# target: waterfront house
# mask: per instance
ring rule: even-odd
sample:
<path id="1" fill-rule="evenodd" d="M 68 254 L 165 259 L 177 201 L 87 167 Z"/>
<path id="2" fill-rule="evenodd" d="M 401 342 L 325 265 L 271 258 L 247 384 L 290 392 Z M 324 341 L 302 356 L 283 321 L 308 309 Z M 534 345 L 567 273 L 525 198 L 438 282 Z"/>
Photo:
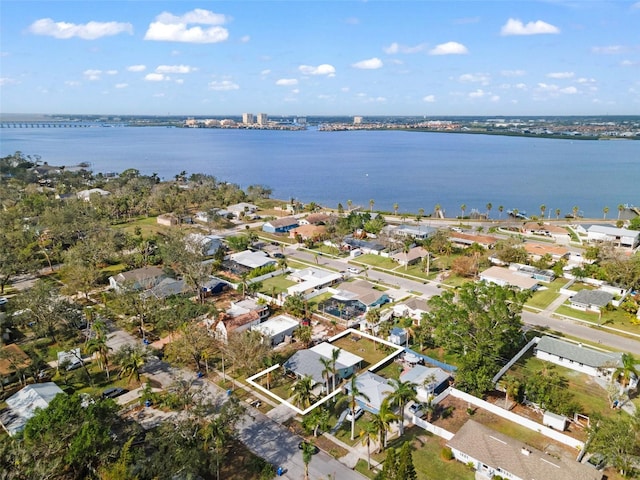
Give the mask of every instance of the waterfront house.
<path id="1" fill-rule="evenodd" d="M 568 230 L 562 227 L 555 225 L 536 222 L 526 222 L 522 228 L 522 232 L 529 235 L 539 236 L 553 238 L 557 243 L 568 244 L 570 240 L 570 234 Z"/>
<path id="2" fill-rule="evenodd" d="M 478 244 L 486 249 L 493 249 L 498 240 L 496 237 L 471 233 L 451 232 L 449 235 L 449 240 L 455 245 L 462 247 L 468 247 L 474 244 Z"/>
<path id="3" fill-rule="evenodd" d="M 456 460 L 472 467 L 476 472 L 476 478 L 490 478 L 497 476 L 512 480 L 550 479 L 557 480 L 602 480 L 602 473 L 593 467 L 578 462 L 567 456 L 561 455 L 551 455 L 536 449 L 514 438 L 508 436 L 472 420 L 468 420 L 448 443 Z"/>
<path id="4" fill-rule="evenodd" d="M 400 225 L 392 230 L 393 234 L 404 237 L 410 237 L 414 239 L 419 239 L 423 240 L 433 235 L 437 232 L 437 229 L 426 225 L 410 225 L 404 224 Z"/>
<path id="5" fill-rule="evenodd" d="M 263 225 L 262 230 L 268 233 L 286 233 L 295 228 L 299 226 L 298 220 L 294 217 L 288 216 L 290 217 L 284 217 L 268 221 Z"/>
<path id="6" fill-rule="evenodd" d="M 640 244 L 640 231 L 626 229 L 603 225 L 591 225 L 587 231 L 587 241 L 594 244 L 607 242 L 619 247 L 632 249 L 636 247 Z"/>

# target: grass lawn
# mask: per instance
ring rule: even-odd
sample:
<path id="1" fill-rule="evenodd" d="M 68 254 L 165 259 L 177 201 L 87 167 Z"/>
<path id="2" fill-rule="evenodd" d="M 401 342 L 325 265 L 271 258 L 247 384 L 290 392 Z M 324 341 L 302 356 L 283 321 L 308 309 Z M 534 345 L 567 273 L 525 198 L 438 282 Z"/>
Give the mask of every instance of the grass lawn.
<path id="1" fill-rule="evenodd" d="M 262 284 L 261 293 L 268 295 L 277 294 L 285 292 L 289 287 L 296 284 L 296 282 L 289 280 L 283 275 L 278 275 L 261 281 Z"/>
<path id="2" fill-rule="evenodd" d="M 397 263 L 390 259 L 379 255 L 365 254 L 357 257 L 357 262 L 361 263 L 375 267 L 391 270 L 399 266 Z"/>
<path id="3" fill-rule="evenodd" d="M 591 312 L 586 312 L 574 309 L 565 304 L 556 309 L 555 313 L 591 322 L 597 325 L 605 325 L 635 334 L 640 334 L 640 325 L 637 324 L 635 318 L 623 310 L 618 308 L 612 311 L 603 311 L 600 317 L 599 313 Z"/>
<path id="4" fill-rule="evenodd" d="M 560 288 L 566 284 L 566 279 L 557 279 L 548 284 L 546 283 L 542 284 L 546 287 L 544 290 L 537 290 L 533 295 L 526 303 L 527 306 L 540 309 L 544 309 L 548 306 L 558 297 Z"/>
<path id="5" fill-rule="evenodd" d="M 331 344 L 337 347 L 363 358 L 363 369 L 375 364 L 391 353 L 390 351 L 384 350 L 382 345 L 369 339 L 349 334 L 339 339 Z M 360 339 L 355 342 L 354 338 Z"/>
<path id="6" fill-rule="evenodd" d="M 165 232 L 170 228 L 159 224 L 158 225 L 156 217 L 145 217 L 137 219 L 122 224 L 114 225 L 114 228 L 120 228 L 128 233 L 133 234 L 138 226 L 140 228 L 142 237 L 147 237 L 158 234 L 160 232 Z"/>

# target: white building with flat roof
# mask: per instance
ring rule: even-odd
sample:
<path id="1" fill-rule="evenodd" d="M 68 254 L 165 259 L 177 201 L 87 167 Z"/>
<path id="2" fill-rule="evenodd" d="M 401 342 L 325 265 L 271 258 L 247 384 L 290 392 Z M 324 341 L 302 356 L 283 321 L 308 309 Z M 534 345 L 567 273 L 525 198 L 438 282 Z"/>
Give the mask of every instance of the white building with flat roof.
<path id="1" fill-rule="evenodd" d="M 276 346 L 285 341 L 286 337 L 291 337 L 300 324 L 298 320 L 288 315 L 278 315 L 262 323 L 252 327 L 252 331 L 259 331 L 265 338 L 269 340 L 272 346 Z"/>

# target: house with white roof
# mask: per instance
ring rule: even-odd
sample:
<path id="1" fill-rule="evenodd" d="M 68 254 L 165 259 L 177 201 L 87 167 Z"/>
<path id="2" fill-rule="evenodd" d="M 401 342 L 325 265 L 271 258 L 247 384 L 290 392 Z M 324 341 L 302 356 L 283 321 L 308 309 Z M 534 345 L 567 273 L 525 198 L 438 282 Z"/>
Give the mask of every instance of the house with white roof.
<path id="1" fill-rule="evenodd" d="M 267 253 L 263 251 L 256 251 L 247 250 L 232 254 L 229 257 L 230 260 L 240 266 L 251 270 L 268 265 L 276 265 L 276 262 L 273 258 L 269 257 Z"/>
<path id="2" fill-rule="evenodd" d="M 337 375 L 341 378 L 347 378 L 356 372 L 360 367 L 362 360 L 362 358 L 343 349 L 338 348 L 327 342 L 322 342 L 309 349 L 315 352 L 326 358 L 332 358 L 332 353 L 335 349 L 339 349 L 339 353 L 336 364 Z"/>
<path id="3" fill-rule="evenodd" d="M 396 317 L 408 317 L 413 319 L 415 323 L 419 325 L 422 319 L 422 316 L 430 310 L 427 302 L 425 299 L 418 297 L 413 297 L 393 305 L 393 315 Z"/>
<path id="4" fill-rule="evenodd" d="M 291 337 L 300 325 L 298 320 L 288 315 L 282 314 L 283 315 L 278 315 L 262 323 L 253 326 L 251 330 L 259 331 L 272 347 L 278 345 L 285 341 L 287 337 Z"/>
<path id="5" fill-rule="evenodd" d="M 7 408 L 0 413 L 0 422 L 9 435 L 12 436 L 23 430 L 28 420 L 34 416 L 37 409 L 43 409 L 47 408 L 50 402 L 59 394 L 64 394 L 63 390 L 58 387 L 54 382 L 46 382 L 37 384 L 28 385 L 13 395 L 6 399 Z"/>
<path id="6" fill-rule="evenodd" d="M 404 382 L 409 382 L 416 385 L 417 400 L 421 402 L 428 402 L 431 397 L 440 393 L 449 386 L 450 374 L 439 368 L 432 367 L 428 367 L 421 365 L 416 365 L 404 372 L 400 376 L 400 380 Z"/>
<path id="7" fill-rule="evenodd" d="M 228 213 L 232 213 L 234 217 L 238 218 L 249 217 L 254 217 L 258 209 L 258 206 L 246 202 L 243 202 L 232 205 L 230 205 L 225 209 Z"/>
<path id="8" fill-rule="evenodd" d="M 515 287 L 521 290 L 536 290 L 539 285 L 539 280 L 519 274 L 509 269 L 497 266 L 493 266 L 479 274 L 480 280 L 502 286 L 510 286 Z"/>
<path id="9" fill-rule="evenodd" d="M 202 254 L 206 256 L 213 256 L 222 245 L 222 237 L 215 235 L 208 235 L 197 233 L 192 233 L 187 235 L 186 240 L 186 249 L 197 248 L 201 249 Z"/>
<path id="10" fill-rule="evenodd" d="M 597 243 L 608 242 L 620 247 L 633 249 L 640 245 L 640 231 L 614 227 L 605 225 L 591 225 L 587 230 L 587 241 L 590 243 Z"/>
<path id="11" fill-rule="evenodd" d="M 287 289 L 287 293 L 291 295 L 298 293 L 306 294 L 315 290 L 319 290 L 332 285 L 342 280 L 342 275 L 339 273 L 313 267 L 309 267 L 304 269 L 294 271 L 287 278 L 296 282 L 298 282 Z"/>
<path id="12" fill-rule="evenodd" d="M 399 236 L 410 237 L 416 239 L 426 239 L 436 233 L 438 229 L 425 225 L 413 225 L 403 224 L 393 229 L 392 233 Z"/>
<path id="13" fill-rule="evenodd" d="M 76 194 L 77 198 L 87 202 L 91 201 L 91 196 L 94 195 L 104 197 L 111 195 L 111 192 L 98 188 L 89 189 L 80 191 Z"/>

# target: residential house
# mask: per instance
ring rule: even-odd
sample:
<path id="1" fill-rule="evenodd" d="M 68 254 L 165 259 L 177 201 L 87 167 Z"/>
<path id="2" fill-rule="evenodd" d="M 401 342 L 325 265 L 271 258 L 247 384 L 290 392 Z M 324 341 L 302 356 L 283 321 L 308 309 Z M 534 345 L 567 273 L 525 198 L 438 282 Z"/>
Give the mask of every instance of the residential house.
<path id="1" fill-rule="evenodd" d="M 287 293 L 291 295 L 298 293 L 307 294 L 314 291 L 317 291 L 332 285 L 342 280 L 342 275 L 339 273 L 313 267 L 309 267 L 304 269 L 294 271 L 287 278 L 296 282 L 298 282 L 287 289 Z"/>
<path id="2" fill-rule="evenodd" d="M 331 215 L 324 213 L 312 213 L 299 221 L 300 225 L 326 225 L 329 221 L 331 219 Z"/>
<path id="3" fill-rule="evenodd" d="M 373 241 L 355 238 L 352 236 L 348 236 L 344 238 L 344 240 L 341 249 L 346 251 L 358 249 L 365 254 L 371 254 L 380 255 L 386 248 L 385 246 L 377 242 Z"/>
<path id="4" fill-rule="evenodd" d="M 590 243 L 596 243 L 609 242 L 616 246 L 620 247 L 633 249 L 640 245 L 640 231 L 614 227 L 605 225 L 591 225 L 587 231 L 587 241 Z"/>
<path id="5" fill-rule="evenodd" d="M 289 237 L 294 239 L 300 237 L 303 241 L 308 240 L 318 241 L 326 237 L 327 230 L 325 226 L 323 225 L 305 224 L 307 225 L 301 225 L 290 230 L 289 231 Z"/>
<path id="6" fill-rule="evenodd" d="M 1 381 L 5 384 L 18 380 L 20 370 L 24 369 L 31 364 L 31 359 L 17 344 L 13 343 L 1 347 L 0 350 L 0 374 L 2 378 Z"/>
<path id="7" fill-rule="evenodd" d="M 230 255 L 229 258 L 236 266 L 244 267 L 246 269 L 251 270 L 269 265 L 276 265 L 277 262 L 264 251 L 256 251 L 246 250 L 241 252 L 235 253 Z"/>
<path id="8" fill-rule="evenodd" d="M 183 279 L 174 279 L 169 277 L 165 277 L 157 284 L 148 289 L 144 290 L 141 294 L 141 298 L 148 298 L 153 297 L 159 299 L 165 299 L 172 296 L 186 293 L 191 289 Z M 194 295 L 195 291 L 193 291 Z"/>
<path id="9" fill-rule="evenodd" d="M 543 336 L 534 348 L 534 355 L 538 358 L 595 377 L 602 377 L 609 378 L 612 373 L 621 363 L 622 354 L 603 351 L 580 344 L 576 344 L 568 342 L 548 336 Z"/>
<path id="10" fill-rule="evenodd" d="M 165 226 L 170 226 L 169 227 L 178 225 L 180 222 L 179 218 L 175 215 L 170 213 L 166 214 L 164 214 L 158 215 L 156 219 L 157 223 L 157 224 Z"/>
<path id="11" fill-rule="evenodd" d="M 365 280 L 358 280 L 351 282 L 343 282 L 338 287 L 338 293 L 334 294 L 334 298 L 345 300 L 355 300 L 362 304 L 366 309 L 378 307 L 391 301 L 390 297 L 385 293 L 375 289 L 371 283 Z"/>
<path id="12" fill-rule="evenodd" d="M 250 328 L 255 331 L 259 331 L 270 344 L 272 346 L 276 346 L 284 342 L 291 337 L 300 325 L 298 320 L 288 315 L 282 314 L 283 315 L 278 315 Z"/>
<path id="13" fill-rule="evenodd" d="M 231 302 L 229 309 L 227 309 L 226 313 L 231 316 L 237 316 L 252 312 L 256 312 L 261 320 L 259 321 L 264 321 L 268 317 L 270 313 L 268 305 L 266 303 L 262 303 L 251 297 L 247 297 L 242 300 L 235 302 Z"/>
<path id="14" fill-rule="evenodd" d="M 204 294 L 209 296 L 218 294 L 223 292 L 230 284 L 226 281 L 216 277 L 210 276 L 208 280 L 201 287 Z"/>
<path id="15" fill-rule="evenodd" d="M 522 232 L 529 235 L 535 235 L 553 238 L 557 243 L 568 244 L 570 241 L 570 234 L 568 230 L 562 227 L 555 225 L 536 222 L 526 222 L 522 228 Z"/>
<path id="16" fill-rule="evenodd" d="M 388 395 L 392 393 L 393 389 L 388 380 L 374 373 L 367 371 L 356 377 L 356 386 L 361 395 L 356 396 L 355 400 L 361 408 L 374 414 L 379 413 L 381 405 Z M 351 382 L 345 383 L 345 389 L 348 395 L 351 391 Z"/>
<path id="17" fill-rule="evenodd" d="M 478 244 L 486 249 L 493 249 L 498 240 L 498 238 L 491 236 L 486 235 L 476 234 L 457 232 L 451 232 L 449 235 L 449 240 L 454 244 L 458 246 L 464 247 L 468 247 L 474 244 Z"/>
<path id="18" fill-rule="evenodd" d="M 408 334 L 406 330 L 402 328 L 398 327 L 393 327 L 391 330 L 387 340 L 396 345 L 405 345 L 408 340 Z"/>
<path id="19" fill-rule="evenodd" d="M 558 245 L 538 243 L 526 242 L 523 247 L 531 260 L 537 261 L 546 255 L 548 255 L 554 263 L 560 260 L 569 258 L 570 252 L 567 248 Z"/>
<path id="20" fill-rule="evenodd" d="M 200 248 L 203 255 L 208 256 L 213 256 L 222 245 L 222 237 L 214 235 L 206 235 L 198 233 L 192 233 L 187 235 L 186 242 L 187 249 Z"/>
<path id="21" fill-rule="evenodd" d="M 415 324 L 419 325 L 422 319 L 423 315 L 429 311 L 429 307 L 427 302 L 425 299 L 418 297 L 412 297 L 404 301 L 397 303 L 393 306 L 393 315 L 396 317 L 408 317 L 413 319 Z"/>
<path id="22" fill-rule="evenodd" d="M 339 353 L 336 364 L 337 377 L 344 378 L 349 377 L 357 371 L 360 367 L 363 359 L 362 358 L 343 349 L 338 348 L 327 342 L 322 342 L 309 349 L 319 354 L 326 358 L 332 358 L 332 354 L 333 350 L 338 349 Z"/>
<path id="23" fill-rule="evenodd" d="M 232 213 L 234 217 L 239 219 L 247 217 L 250 218 L 255 218 L 258 207 L 256 205 L 244 202 L 243 202 L 232 205 L 229 205 L 226 209 L 227 212 Z"/>
<path id="24" fill-rule="evenodd" d="M 215 325 L 214 335 L 221 341 L 225 343 L 227 342 L 231 334 L 245 331 L 260 323 L 260 317 L 258 313 L 254 311 L 250 311 L 236 316 L 232 316 L 227 313 L 221 313 L 219 319 Z"/>
<path id="25" fill-rule="evenodd" d="M 538 280 L 518 274 L 506 268 L 494 266 L 480 273 L 479 278 L 483 281 L 497 284 L 501 286 L 511 286 L 523 290 L 536 290 L 538 287 Z"/>
<path id="26" fill-rule="evenodd" d="M 612 293 L 600 290 L 592 290 L 585 289 L 581 290 L 570 298 L 570 306 L 577 310 L 599 312 L 613 300 L 614 296 Z"/>
<path id="27" fill-rule="evenodd" d="M 403 266 L 411 265 L 419 262 L 429 254 L 427 250 L 419 246 L 411 248 L 408 252 L 400 252 L 395 254 L 390 257 L 395 261 Z"/>
<path id="28" fill-rule="evenodd" d="M 148 266 L 120 273 L 116 275 L 109 277 L 110 288 L 119 291 L 126 287 L 136 290 L 144 290 L 149 289 L 159 284 L 164 279 L 168 277 L 161 268 L 154 266 Z"/>
<path id="29" fill-rule="evenodd" d="M 268 221 L 263 225 L 262 230 L 268 233 L 286 233 L 295 228 L 299 226 L 298 220 L 294 217 L 284 217 Z"/>
<path id="30" fill-rule="evenodd" d="M 552 282 L 555 278 L 555 271 L 546 269 L 541 269 L 528 265 L 516 264 L 512 264 L 509 268 L 510 270 L 515 271 L 516 274 L 535 279 L 539 281 L 548 283 Z"/>
<path id="31" fill-rule="evenodd" d="M 111 195 L 111 192 L 98 188 L 89 189 L 80 191 L 76 193 L 77 198 L 87 202 L 91 201 L 91 196 L 94 195 L 104 197 Z"/>
<path id="32" fill-rule="evenodd" d="M 439 368 L 429 367 L 421 365 L 414 365 L 413 367 L 403 372 L 400 376 L 400 381 L 414 383 L 416 387 L 417 400 L 420 402 L 428 402 L 435 395 L 437 395 L 443 391 L 449 386 L 450 374 Z"/>
<path id="33" fill-rule="evenodd" d="M 0 422 L 9 435 L 12 436 L 23 430 L 28 420 L 34 416 L 37 409 L 45 409 L 54 398 L 59 394 L 64 394 L 63 390 L 58 387 L 54 382 L 47 382 L 36 384 L 28 385 L 13 395 L 6 399 L 7 408 L 0 413 Z"/>
<path id="34" fill-rule="evenodd" d="M 527 480 L 542 479 L 565 480 L 602 480 L 601 472 L 592 467 L 578 462 L 567 456 L 547 454 L 524 443 L 472 420 L 468 420 L 448 443 L 453 453 L 455 459 L 467 465 L 471 465 L 477 473 L 476 478 L 490 478 L 497 476 L 511 480 Z"/>
<path id="35" fill-rule="evenodd" d="M 425 225 L 411 225 L 403 224 L 393 229 L 392 233 L 399 236 L 408 237 L 415 239 L 419 239 L 423 240 L 428 238 L 433 235 L 437 232 L 436 228 Z"/>

